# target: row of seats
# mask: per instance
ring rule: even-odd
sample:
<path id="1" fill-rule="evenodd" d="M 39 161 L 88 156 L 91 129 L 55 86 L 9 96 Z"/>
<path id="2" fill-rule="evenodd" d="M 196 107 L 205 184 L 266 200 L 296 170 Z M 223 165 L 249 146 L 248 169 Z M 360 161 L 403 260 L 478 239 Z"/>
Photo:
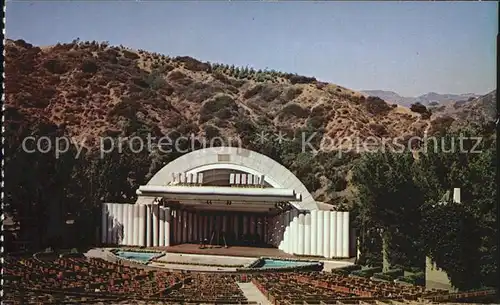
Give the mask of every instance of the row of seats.
<path id="1" fill-rule="evenodd" d="M 426 298 L 445 295 L 446 291 L 426 291 L 423 287 L 402 285 L 391 283 L 375 282 L 365 278 L 344 276 L 340 274 L 317 272 L 261 273 L 244 276 L 233 274 L 211 273 L 171 272 L 158 269 L 145 270 L 141 267 L 128 266 L 99 259 L 75 258 L 58 258 L 46 260 L 31 258 L 6 258 L 4 268 L 6 299 L 15 303 L 26 297 L 48 304 L 66 303 L 69 299 L 75 301 L 84 298 L 88 300 L 152 300 L 173 303 L 189 302 L 195 304 L 199 303 L 214 304 L 248 304 L 248 301 L 236 282 L 251 280 L 273 304 L 294 304 L 298 303 L 318 304 L 322 302 L 328 304 L 341 300 L 345 302 L 361 298 L 375 298 L 416 299 L 422 297 Z"/>
<path id="2" fill-rule="evenodd" d="M 82 298 L 87 300 L 112 299 L 117 301 L 122 299 L 137 300 L 152 300 L 175 304 L 185 300 L 191 300 L 195 303 L 249 304 L 233 277 L 207 274 L 191 274 L 187 272 L 172 272 L 160 270 L 147 270 L 109 262 L 101 259 L 71 258 L 59 258 L 45 261 L 32 258 L 22 259 L 7 258 L 4 267 L 6 294 L 7 300 L 13 304 L 26 302 L 26 300 L 51 304 L 59 304 L 70 300 L 74 302 L 81 302 Z"/>
<path id="3" fill-rule="evenodd" d="M 372 281 L 366 278 L 352 277 L 337 274 L 318 272 L 300 273 L 296 272 L 294 273 L 268 273 L 256 274 L 252 276 L 252 280 L 261 291 L 274 304 L 296 304 L 305 302 L 309 304 L 330 303 L 339 301 L 346 302 L 350 299 L 357 303 L 356 299 L 365 299 L 376 298 L 385 299 L 389 298 L 394 299 L 401 299 L 414 300 L 420 298 L 429 298 L 438 295 L 446 295 L 448 292 L 444 290 L 427 290 L 423 287 L 402 285 L 398 284 Z"/>

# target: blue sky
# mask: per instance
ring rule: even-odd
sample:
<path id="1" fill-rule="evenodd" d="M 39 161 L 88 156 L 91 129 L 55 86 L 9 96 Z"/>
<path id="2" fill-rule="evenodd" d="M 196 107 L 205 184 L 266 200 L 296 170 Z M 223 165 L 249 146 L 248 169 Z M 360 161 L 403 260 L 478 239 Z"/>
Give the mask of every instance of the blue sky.
<path id="1" fill-rule="evenodd" d="M 54 1 L 38 2 L 12 1 L 7 4 L 7 38 L 22 39 L 39 46 L 71 41 L 78 36 L 82 40 L 108 41 L 114 45 L 122 45 L 170 55 L 188 55 L 206 61 L 273 69 L 310 76 L 357 90 L 366 89 L 393 90 L 405 96 L 415 96 L 429 92 L 448 93 L 487 93 L 496 87 L 496 38 L 498 25 L 497 6 L 496 2 L 308 2 L 264 2 L 234 1 L 230 2 L 174 1 L 169 2 L 149 1 L 138 2 L 114 1 Z"/>

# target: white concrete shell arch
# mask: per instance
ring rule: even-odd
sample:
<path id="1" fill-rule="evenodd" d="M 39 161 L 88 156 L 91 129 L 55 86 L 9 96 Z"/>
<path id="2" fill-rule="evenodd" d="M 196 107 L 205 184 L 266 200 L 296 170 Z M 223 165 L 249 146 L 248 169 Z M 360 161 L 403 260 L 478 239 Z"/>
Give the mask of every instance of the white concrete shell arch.
<path id="1" fill-rule="evenodd" d="M 199 173 L 216 169 L 224 169 L 235 170 L 257 175 L 265 175 L 265 182 L 276 188 L 284 188 L 293 189 L 302 195 L 302 201 L 291 203 L 299 210 L 318 210 L 318 206 L 310 193 L 299 179 L 285 167 L 268 157 L 259 153 L 246 149 L 235 147 L 212 147 L 194 151 L 184 155 L 167 164 L 151 178 L 147 185 L 165 185 L 170 183 L 172 179 L 172 173 Z M 139 198 L 138 202 L 146 199 Z"/>

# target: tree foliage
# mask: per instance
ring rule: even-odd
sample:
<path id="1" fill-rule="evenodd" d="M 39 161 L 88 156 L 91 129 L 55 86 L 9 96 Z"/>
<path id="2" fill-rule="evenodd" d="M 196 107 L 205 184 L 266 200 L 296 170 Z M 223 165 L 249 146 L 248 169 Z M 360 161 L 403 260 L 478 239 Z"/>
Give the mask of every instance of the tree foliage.
<path id="1" fill-rule="evenodd" d="M 495 205 L 496 199 L 496 138 L 482 129 L 466 129 L 442 134 L 437 138 L 428 138 L 415 159 L 409 152 L 401 153 L 392 152 L 368 154 L 364 155 L 355 166 L 353 173 L 353 181 L 358 191 L 357 201 L 354 210 L 356 226 L 360 232 L 361 240 L 362 262 L 380 264 L 380 254 L 374 254 L 373 249 L 381 249 L 380 238 L 374 238 L 373 228 L 385 228 L 389 233 L 388 238 L 391 264 L 406 267 L 422 267 L 424 256 L 428 256 L 448 274 L 453 285 L 461 290 L 495 285 L 498 256 L 496 245 L 498 230 L 496 223 Z M 461 204 L 449 202 L 445 206 L 442 201 L 443 195 L 457 187 L 461 189 Z M 374 246 L 373 242 L 378 242 L 380 246 Z"/>
<path id="2" fill-rule="evenodd" d="M 407 257 L 396 255 L 391 259 L 394 264 L 401 264 L 408 267 L 419 265 L 419 250 L 418 246 L 419 234 L 417 229 L 420 219 L 419 207 L 423 199 L 422 194 L 414 178 L 416 169 L 415 161 L 411 153 L 376 152 L 365 154 L 354 167 L 353 176 L 353 181 L 358 191 L 358 199 L 356 207 L 358 214 L 357 224 L 362 228 L 379 228 L 383 230 L 385 240 L 396 238 L 401 242 L 391 244 L 396 248 L 391 253 L 417 253 L 416 257 L 411 260 Z M 375 234 L 371 232 L 365 235 Z"/>

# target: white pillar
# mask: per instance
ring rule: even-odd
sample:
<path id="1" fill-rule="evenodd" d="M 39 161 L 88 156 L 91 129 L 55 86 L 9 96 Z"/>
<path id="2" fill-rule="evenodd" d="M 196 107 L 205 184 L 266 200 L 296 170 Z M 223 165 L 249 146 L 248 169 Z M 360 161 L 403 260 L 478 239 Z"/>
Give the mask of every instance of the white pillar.
<path id="1" fill-rule="evenodd" d="M 169 207 L 165 208 L 165 229 L 164 227 L 165 233 L 164 231 L 165 239 L 165 246 L 168 247 L 170 246 L 171 230 L 171 211 Z"/>
<path id="2" fill-rule="evenodd" d="M 349 212 L 343 212 L 343 221 L 342 223 L 343 227 L 342 231 L 343 235 L 342 248 L 342 256 L 345 258 L 349 257 L 349 242 L 350 238 L 349 233 Z"/>
<path id="3" fill-rule="evenodd" d="M 318 254 L 319 256 L 323 256 L 323 252 L 324 232 L 324 217 L 325 211 L 318 211 L 318 227 L 317 244 Z"/>
<path id="4" fill-rule="evenodd" d="M 336 241 L 336 257 L 340 258 L 341 256 L 342 258 L 342 251 L 343 235 L 342 231 L 343 225 L 343 221 L 342 214 L 341 212 L 337 212 L 336 235 L 337 240 Z"/>
<path id="5" fill-rule="evenodd" d="M 332 211 L 328 214 L 330 214 L 330 229 L 331 227 L 330 234 L 330 243 L 329 256 L 332 257 L 336 257 L 336 250 L 337 230 L 337 211 Z"/>
<path id="6" fill-rule="evenodd" d="M 307 255 L 311 255 L 311 240 L 312 242 L 311 235 L 311 214 L 309 213 L 304 216 L 304 245 L 305 243 L 304 254 Z"/>
<path id="7" fill-rule="evenodd" d="M 146 245 L 147 247 L 151 247 L 152 245 L 152 214 L 151 216 L 152 211 L 152 207 L 151 205 L 147 205 L 146 208 L 146 223 L 147 221 L 146 230 Z"/>
<path id="8" fill-rule="evenodd" d="M 288 234 L 288 243 L 289 253 L 295 253 L 296 244 L 298 240 L 296 235 L 295 228 L 295 217 L 293 209 L 292 211 L 289 211 L 289 215 Z"/>
<path id="9" fill-rule="evenodd" d="M 141 228 L 143 233 L 143 224 L 142 224 L 140 212 L 142 207 L 141 205 L 133 204 L 132 206 L 134 210 L 134 217 L 133 238 L 133 245 L 138 246 L 142 246 L 141 241 Z"/>
<path id="10" fill-rule="evenodd" d="M 117 224 L 117 228 L 116 232 L 117 234 L 116 239 L 116 243 L 120 245 L 122 244 L 123 232 L 123 222 L 122 218 L 123 212 L 122 207 L 123 209 L 123 204 L 118 203 L 116 206 L 116 212 Z"/>
<path id="11" fill-rule="evenodd" d="M 298 251 L 298 218 L 295 212 L 295 210 L 293 210 L 293 212 L 291 214 L 292 219 L 291 226 L 291 231 L 289 235 L 289 238 L 292 243 L 291 252 L 289 253 L 293 254 L 296 254 Z"/>
<path id="12" fill-rule="evenodd" d="M 304 255 L 305 243 L 305 223 L 304 214 L 300 213 L 302 214 L 299 214 L 297 219 L 298 221 L 298 241 L 297 254 L 302 255 Z"/>
<path id="13" fill-rule="evenodd" d="M 152 226 L 153 232 L 152 236 L 153 238 L 153 242 L 152 240 L 153 247 L 158 247 L 159 238 L 158 235 L 159 211 L 159 207 L 158 204 L 153 204 L 152 207 L 152 222 L 153 222 Z"/>
<path id="14" fill-rule="evenodd" d="M 456 203 L 461 203 L 461 189 L 459 188 L 454 188 L 453 195 L 453 202 Z"/>
<path id="15" fill-rule="evenodd" d="M 134 234 L 135 236 L 134 228 L 135 220 L 134 216 L 135 206 L 134 204 L 127 204 L 125 205 L 124 206 L 125 210 L 123 214 L 125 220 L 125 224 L 124 231 L 125 237 L 124 244 L 128 246 L 133 246 L 134 244 Z"/>
<path id="16" fill-rule="evenodd" d="M 133 233 L 132 229 L 133 219 L 131 219 L 132 213 L 131 209 L 129 208 L 130 204 L 120 204 L 119 207 L 119 214 L 121 219 L 120 221 L 122 224 L 122 241 L 119 243 L 122 245 L 127 245 L 127 246 L 131 245 L 132 239 L 132 233 Z"/>
<path id="17" fill-rule="evenodd" d="M 330 236 L 331 232 L 330 219 L 330 211 L 324 211 L 324 225 L 323 223 L 324 228 L 324 232 L 323 251 L 323 256 L 329 258 L 330 256 Z"/>
<path id="18" fill-rule="evenodd" d="M 138 245 L 141 246 L 146 246 L 145 239 L 146 218 L 146 207 L 143 205 L 138 205 L 138 212 L 139 210 L 138 217 L 139 221 L 138 228 Z"/>
<path id="19" fill-rule="evenodd" d="M 299 254 L 299 240 L 300 236 L 299 223 L 299 215 L 300 215 L 298 210 L 294 210 L 294 220 L 295 224 L 294 229 L 294 233 L 295 239 L 294 237 L 295 242 L 294 247 L 294 253 Z"/>
<path id="20" fill-rule="evenodd" d="M 120 214 L 121 222 L 123 226 L 122 229 L 123 229 L 122 234 L 123 236 L 121 244 L 124 245 L 130 246 L 132 244 L 133 236 L 132 237 L 133 231 L 133 218 L 131 218 L 132 214 L 132 209 L 131 209 L 129 204 L 120 204 L 119 210 L 120 208 Z"/>
<path id="21" fill-rule="evenodd" d="M 159 210 L 159 245 L 160 247 L 164 247 L 165 245 L 165 209 L 164 207 L 160 207 Z"/>
<path id="22" fill-rule="evenodd" d="M 102 203 L 102 207 L 101 224 L 101 241 L 104 245 L 105 244 L 107 243 L 108 221 L 108 210 L 107 203 Z"/>
<path id="23" fill-rule="evenodd" d="M 315 256 L 318 255 L 317 246 L 318 242 L 317 237 L 318 232 L 317 227 L 318 217 L 317 219 L 318 214 L 318 210 L 312 210 L 311 213 L 311 231 L 310 235 L 311 243 L 311 255 Z"/>

